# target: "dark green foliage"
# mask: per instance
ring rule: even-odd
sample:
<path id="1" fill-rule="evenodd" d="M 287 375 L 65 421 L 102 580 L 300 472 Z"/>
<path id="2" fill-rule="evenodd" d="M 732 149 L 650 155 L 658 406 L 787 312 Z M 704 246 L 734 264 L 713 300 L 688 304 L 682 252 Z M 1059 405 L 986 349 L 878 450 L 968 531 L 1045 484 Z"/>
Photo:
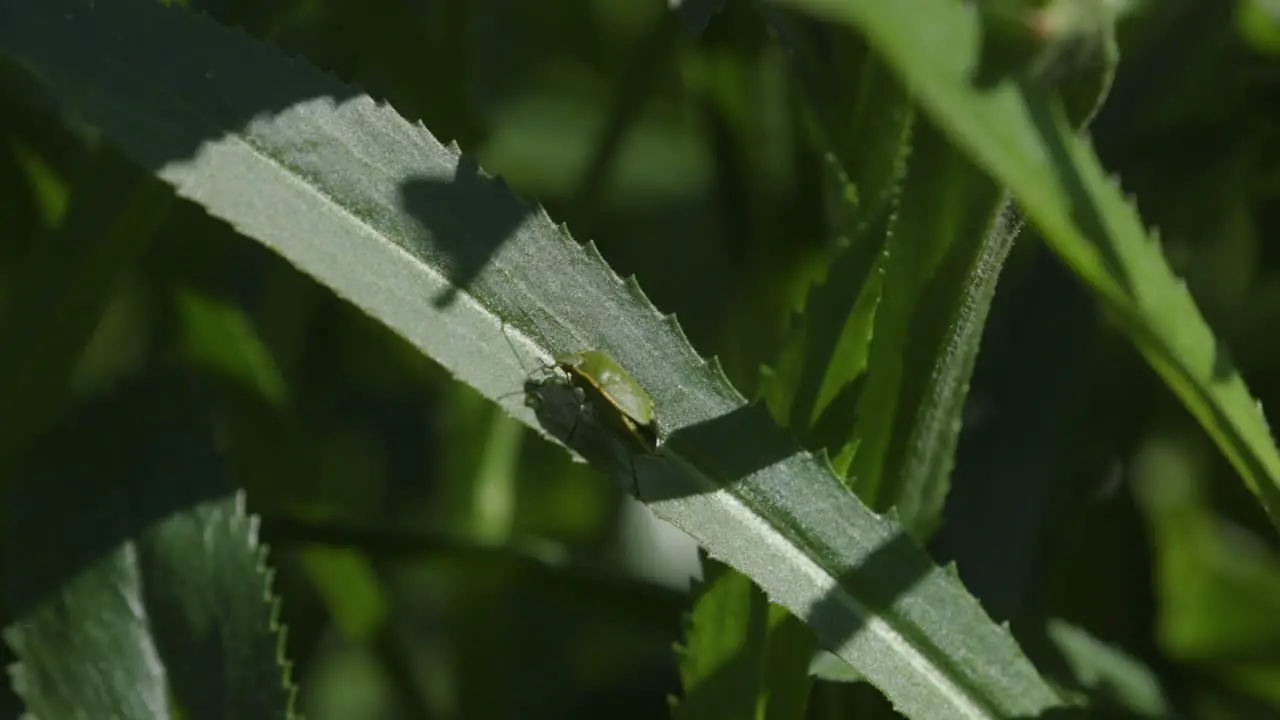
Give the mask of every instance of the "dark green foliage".
<path id="1" fill-rule="evenodd" d="M 1280 25 L 1273 0 L 998 0 L 586 2 L 242 0 L 0 0 L 0 575 L 10 687 L 0 717 L 364 718 L 1248 718 L 1279 717 L 1280 454 L 1260 408 L 1276 405 L 1280 183 L 1275 91 Z"/>
<path id="2" fill-rule="evenodd" d="M 811 684 L 806 660 L 814 647 L 811 634 L 800 621 L 771 603 L 743 575 L 710 560 L 704 562 L 705 575 L 695 592 L 695 605 L 688 618 L 684 644 L 677 647 L 684 696 L 672 703 L 672 717 L 677 720 L 753 717 L 785 719 L 804 716 Z"/>
<path id="3" fill-rule="evenodd" d="M 104 716 L 122 718 L 184 717 L 209 719 L 230 717 L 293 718 L 293 689 L 280 655 L 284 644 L 262 546 L 258 544 L 257 519 L 246 515 L 243 495 L 229 488 L 226 466 L 215 449 L 213 432 L 181 383 L 157 378 L 125 384 L 105 398 L 73 412 L 24 454 L 9 479 L 5 544 L 6 607 L 16 620 L 4 633 L 18 663 L 10 669 L 14 688 L 37 718 Z"/>

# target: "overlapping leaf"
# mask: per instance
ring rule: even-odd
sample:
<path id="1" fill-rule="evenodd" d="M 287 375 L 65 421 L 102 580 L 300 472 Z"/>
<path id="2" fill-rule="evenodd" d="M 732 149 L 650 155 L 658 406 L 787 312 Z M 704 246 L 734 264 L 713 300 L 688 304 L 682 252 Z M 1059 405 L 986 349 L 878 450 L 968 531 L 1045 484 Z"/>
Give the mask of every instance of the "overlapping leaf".
<path id="1" fill-rule="evenodd" d="M 133 384 L 71 416 L 22 458 L 11 478 L 6 527 L 6 604 L 13 621 L 3 634 L 19 661 L 11 671 L 14 687 L 35 718 L 113 717 L 124 720 L 174 717 L 179 710 L 188 718 L 258 717 L 287 719 L 292 715 L 293 689 L 281 657 L 283 638 L 255 519 L 245 512 L 243 493 L 231 492 L 209 428 L 192 409 L 178 383 L 161 381 L 154 384 Z"/>
<path id="2" fill-rule="evenodd" d="M 784 719 L 804 716 L 810 684 L 806 662 L 813 643 L 807 630 L 783 609 L 768 603 L 746 577 L 718 563 L 705 563 L 705 577 L 699 585 L 694 609 L 689 616 L 685 643 L 677 649 L 684 696 L 673 703 L 672 717 L 676 720 L 755 717 Z"/>
<path id="3" fill-rule="evenodd" d="M 61 104 L 99 126 L 107 138 L 189 198 L 271 248 L 418 346 L 457 377 L 505 406 L 524 423 L 545 430 L 520 393 L 533 359 L 584 348 L 600 349 L 618 359 L 655 398 L 660 419 L 671 434 L 663 453 L 636 460 L 642 497 L 658 514 L 696 537 L 710 552 L 751 577 L 774 600 L 805 620 L 820 640 L 885 692 L 902 711 L 917 717 L 997 717 L 1034 714 L 1059 702 L 1004 631 L 991 622 L 952 574 L 934 566 L 896 522 L 875 516 L 851 496 L 823 462 L 796 447 L 759 407 L 749 407 L 719 372 L 694 353 L 675 323 L 657 314 L 634 283 L 621 282 L 591 248 L 583 248 L 467 160 L 391 110 L 272 50 L 188 13 L 137 0 L 86 7 L 68 0 L 35 4 L 6 0 L 0 4 L 0 49 L 29 66 Z"/>
<path id="4" fill-rule="evenodd" d="M 1280 524 L 1280 456 L 1261 410 L 1214 337 L 1184 285 L 1173 273 L 1130 202 L 1106 175 L 1088 141 L 1076 135 L 1048 87 L 1008 77 L 985 88 L 976 87 L 981 35 L 977 9 L 951 0 L 905 0 L 888 4 L 863 0 L 788 0 L 787 4 L 858 28 L 914 92 L 939 129 L 997 182 L 1006 186 L 1051 247 L 1085 282 L 1147 360 L 1194 415 L 1258 497 L 1275 524 Z"/>
<path id="5" fill-rule="evenodd" d="M 961 422 L 960 417 L 994 289 L 1014 235 L 998 223 L 1005 195 L 941 138 L 931 126 L 921 125 L 884 264 L 883 297 L 877 313 L 868 362 L 867 388 L 859 404 L 858 449 L 850 471 L 856 492 L 872 507 L 897 507 L 904 523 L 920 538 L 928 537 L 940 517 Z"/>
<path id="6" fill-rule="evenodd" d="M 43 242 L 22 269 L 16 307 L 41 309 L 40 313 L 12 314 L 0 327 L 0 456 L 21 446 L 56 417 L 70 386 L 74 366 L 103 315 L 103 308 L 163 222 L 172 194 L 164 185 L 138 172 L 115 153 L 104 150 L 96 153 L 79 178 L 76 197 L 62 226 Z"/>
<path id="7" fill-rule="evenodd" d="M 837 249 L 822 282 L 811 288 L 802 311 L 793 318 L 791 330 L 765 383 L 763 394 L 779 423 L 789 428 L 808 448 L 828 450 L 837 471 L 845 474 L 857 444 L 854 430 L 875 313 L 882 296 L 881 262 L 909 151 L 914 114 L 907 93 L 855 35 L 841 28 L 814 27 L 807 19 L 765 8 L 767 19 L 794 56 L 792 64 L 807 92 L 807 106 L 812 109 L 814 132 L 826 153 L 826 198 L 829 238 Z M 841 92 L 829 92 L 830 82 L 843 87 Z"/>

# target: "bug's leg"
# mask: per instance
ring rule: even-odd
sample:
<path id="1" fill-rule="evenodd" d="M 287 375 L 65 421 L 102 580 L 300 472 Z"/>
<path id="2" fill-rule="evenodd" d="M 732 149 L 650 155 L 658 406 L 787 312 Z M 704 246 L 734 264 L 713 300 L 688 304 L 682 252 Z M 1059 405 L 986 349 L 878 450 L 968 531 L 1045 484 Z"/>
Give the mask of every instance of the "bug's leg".
<path id="1" fill-rule="evenodd" d="M 574 388 L 574 396 L 578 404 L 576 416 L 574 422 L 566 439 L 566 444 L 571 444 L 584 414 L 587 412 L 588 406 L 585 394 L 580 388 Z"/>
<path id="2" fill-rule="evenodd" d="M 633 483 L 633 490 L 632 494 L 635 499 L 640 500 L 640 491 L 638 477 L 635 465 L 635 452 L 629 453 L 629 458 Z"/>
<path id="3" fill-rule="evenodd" d="M 539 382 L 546 382 L 554 378 L 558 368 L 555 362 L 548 362 L 537 358 L 538 368 L 532 371 L 526 366 L 524 357 L 520 354 L 512 340 L 508 330 L 508 324 L 505 320 L 501 322 L 501 330 L 505 341 L 524 373 L 529 377 L 533 377 L 535 373 L 540 373 Z M 525 317 L 529 317 L 526 312 Z M 529 322 L 533 322 L 531 317 Z"/>
<path id="4" fill-rule="evenodd" d="M 566 439 L 566 444 L 571 445 L 582 418 L 583 407 L 580 405 L 577 414 Z"/>

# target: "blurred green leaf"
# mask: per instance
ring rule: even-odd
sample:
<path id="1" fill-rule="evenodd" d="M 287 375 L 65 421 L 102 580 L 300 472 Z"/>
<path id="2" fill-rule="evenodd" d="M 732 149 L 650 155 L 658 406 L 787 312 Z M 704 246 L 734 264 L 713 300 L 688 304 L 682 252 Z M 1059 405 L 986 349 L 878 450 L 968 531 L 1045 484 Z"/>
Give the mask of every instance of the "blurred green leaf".
<path id="1" fill-rule="evenodd" d="M 857 396 L 842 395 L 841 391 L 851 387 L 863 372 L 876 307 L 879 300 L 880 278 L 875 272 L 880 246 L 868 238 L 863 244 L 843 248 L 830 265 L 825 281 L 811 289 L 804 311 L 794 316 L 788 337 L 777 361 L 762 382 L 761 393 L 779 424 L 788 427 L 807 445 L 826 450 L 836 457 L 836 470 L 842 470 L 848 463 L 841 456 L 851 439 Z M 841 422 L 819 428 L 818 423 L 823 418 L 841 417 Z"/>
<path id="2" fill-rule="evenodd" d="M 927 538 L 938 523 L 949 482 L 963 406 L 996 283 L 1016 231 L 1004 218 L 1004 194 L 925 123 L 915 132 L 915 147 L 883 264 L 882 295 L 869 348 L 867 385 L 858 406 L 858 450 L 849 469 L 855 492 L 873 508 L 896 507 L 908 528 L 919 538 Z"/>
<path id="3" fill-rule="evenodd" d="M 481 159 L 501 158 L 506 180 L 539 196 L 554 196 L 589 190 L 592 198 L 612 207 L 647 207 L 656 201 L 684 197 L 707 190 L 712 174 L 711 159 L 703 145 L 687 131 L 687 124 L 644 111 L 628 118 L 625 135 L 617 139 L 616 152 L 609 153 L 608 174 L 597 168 L 599 153 L 581 139 L 599 137 L 611 129 L 610 118 L 603 109 L 583 98 L 560 97 L 519 101 L 508 105 L 485 145 Z M 628 87 L 628 97 L 636 90 Z M 588 179 L 594 170 L 595 180 Z"/>
<path id="4" fill-rule="evenodd" d="M 1062 110 L 1044 90 L 1006 80 L 984 91 L 973 86 L 978 53 L 979 21 L 975 10 L 947 0 L 905 0 L 889 3 L 789 0 L 788 4 L 862 29 L 870 43 L 893 67 L 943 133 L 1010 192 L 1052 248 L 1094 292 L 1104 309 L 1117 321 L 1133 343 L 1218 444 L 1276 524 L 1280 525 L 1280 458 L 1261 410 L 1213 335 L 1184 286 L 1172 273 L 1134 208 L 1107 176 L 1088 142 L 1074 133 Z M 917 20 L 922 17 L 937 18 L 926 27 Z"/>
<path id="5" fill-rule="evenodd" d="M 771 604 L 744 575 L 713 561 L 707 561 L 692 612 L 688 616 L 684 645 L 677 650 L 684 695 L 672 704 L 673 719 L 797 718 L 805 715 L 810 681 L 805 663 L 796 661 L 811 654 L 812 640 L 809 632 L 782 608 Z"/>
<path id="6" fill-rule="evenodd" d="M 1236 0 L 1236 22 L 1241 33 L 1255 50 L 1271 54 L 1280 53 L 1280 0 Z"/>
<path id="7" fill-rule="evenodd" d="M 725 4 L 726 0 L 668 0 L 669 7 L 680 13 L 689 32 L 696 34 L 701 33 L 712 17 L 722 9 Z"/>
<path id="8" fill-rule="evenodd" d="M 759 408 L 750 408 L 714 367 L 695 355 L 675 323 L 656 314 L 636 285 L 619 280 L 592 249 L 582 250 L 536 209 L 518 202 L 504 186 L 384 106 L 348 90 L 313 70 L 188 13 L 134 0 L 87 8 L 70 1 L 33 5 L 7 0 L 1 6 L 0 47 L 31 65 L 60 99 L 92 119 L 109 138 L 188 197 L 290 260 L 405 337 L 450 371 L 530 425 L 554 434 L 520 398 L 527 369 L 557 353 L 593 347 L 618 358 L 654 398 L 669 440 L 660 455 L 635 459 L 643 497 L 653 510 L 758 582 L 771 598 L 806 620 L 823 643 L 853 664 L 909 714 L 984 717 L 1034 713 L 1059 702 L 1004 631 L 991 622 L 952 574 L 935 567 L 894 521 L 877 517 L 856 501 L 820 461 L 799 450 Z M 601 466 L 628 478 L 622 459 L 591 454 Z"/>
<path id="9" fill-rule="evenodd" d="M 845 474 L 856 443 L 853 430 L 860 387 L 854 385 L 865 370 L 867 349 L 873 330 L 873 320 L 881 294 L 880 262 L 889 221 L 896 204 L 909 146 L 908 139 L 914 116 L 904 91 L 865 48 L 846 33 L 826 32 L 780 12 L 768 16 L 796 52 L 798 73 L 807 80 L 809 102 L 817 112 L 818 135 L 825 150 L 826 201 L 831 234 L 838 251 L 828 267 L 825 280 L 811 289 L 802 313 L 796 315 L 763 391 L 775 416 L 809 447 L 827 449 L 838 472 Z M 824 82 L 858 88 L 859 92 L 826 92 Z"/>
<path id="10" fill-rule="evenodd" d="M 70 391 L 73 371 L 109 304 L 167 216 L 171 192 L 165 185 L 138 171 L 113 152 L 101 150 L 90 155 L 75 184 L 68 217 L 42 241 L 22 271 L 15 297 L 0 329 L 0 457 L 16 450 L 56 418 Z"/>
<path id="11" fill-rule="evenodd" d="M 175 298 L 181 325 L 181 346 L 191 364 L 223 377 L 229 382 L 255 394 L 271 406 L 281 410 L 288 400 L 288 387 L 270 352 L 259 339 L 249 319 L 238 308 L 215 297 L 189 289 L 180 289 Z"/>
<path id="12" fill-rule="evenodd" d="M 1161 603 L 1157 629 L 1160 641 L 1173 657 L 1195 664 L 1280 707 L 1280 661 L 1274 659 L 1275 648 L 1280 647 L 1280 616 L 1275 612 L 1280 598 L 1280 558 L 1250 531 L 1217 517 L 1209 505 L 1204 482 L 1208 457 L 1204 447 L 1193 438 L 1179 437 L 1177 433 L 1154 434 L 1139 450 L 1134 466 L 1135 488 L 1156 550 L 1157 586 Z"/>
<path id="13" fill-rule="evenodd" d="M 978 0 L 983 29 L 982 40 L 982 61 L 975 76 L 981 85 L 993 85 L 1006 78 L 1014 78 L 1052 87 L 1062 98 L 1071 126 L 1079 130 L 1087 126 L 1100 107 L 1112 84 L 1119 57 L 1115 26 L 1121 16 L 1131 12 L 1136 3 L 1132 0 Z"/>
<path id="14" fill-rule="evenodd" d="M 1107 700 L 1112 708 L 1122 708 L 1138 717 L 1159 718 L 1170 717 L 1171 709 L 1158 681 L 1150 669 L 1126 653 L 1099 640 L 1080 628 L 1058 619 L 1052 619 L 1047 626 L 1048 637 L 1065 659 L 1078 686 Z"/>
<path id="15" fill-rule="evenodd" d="M 10 624 L 4 635 L 20 663 L 13 671 L 14 686 L 36 717 L 158 718 L 291 717 L 293 691 L 282 656 L 283 632 L 257 532 L 257 519 L 246 514 L 243 494 L 231 492 L 210 430 L 180 384 L 158 381 L 130 386 L 72 416 L 34 447 L 12 479 L 7 510 L 5 576 Z"/>

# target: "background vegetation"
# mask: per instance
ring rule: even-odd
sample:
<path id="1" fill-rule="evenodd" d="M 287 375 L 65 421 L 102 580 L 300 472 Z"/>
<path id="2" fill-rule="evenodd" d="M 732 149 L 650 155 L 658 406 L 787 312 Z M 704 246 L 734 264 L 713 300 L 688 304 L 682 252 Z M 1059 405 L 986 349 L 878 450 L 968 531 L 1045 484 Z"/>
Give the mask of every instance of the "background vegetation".
<path id="1" fill-rule="evenodd" d="M 1280 245 L 1280 10 L 1263 0 L 1163 0 L 1125 11 L 1109 93 L 1108 17 L 1052 29 L 1027 46 L 1024 4 L 984 5 L 985 82 L 951 83 L 946 58 L 973 52 L 938 7 L 978 22 L 972 2 L 691 4 L 676 11 L 655 0 L 406 0 L 159 3 L 0 0 L 0 479 L 5 482 L 4 613 L 12 686 L 3 717 L 199 717 L 419 718 L 664 717 L 1009 717 L 1072 705 L 1084 717 L 1280 718 L 1280 570 L 1273 517 L 1280 461 L 1253 404 L 1279 406 Z M 583 345 L 610 350 L 653 393 L 673 450 L 639 462 L 640 504 L 608 431 L 570 445 L 591 462 L 572 462 L 553 381 L 537 414 L 521 405 L 538 357 Z M 828 452 L 835 473 L 744 413 L 737 398 L 678 341 L 681 335 L 808 449 Z M 1054 146 L 1055 128 L 1083 122 L 1101 86 L 1107 99 L 1089 126 L 1090 145 L 1140 209 L 1142 225 L 1092 167 L 1087 144 Z M 445 166 L 452 183 L 411 180 L 380 196 L 380 166 Z M 949 563 L 994 621 L 1010 621 L 1020 652 L 903 533 Z M 647 503 L 794 611 L 799 621 L 643 507 Z M 498 176 L 604 258 L 582 251 L 479 170 Z M 840 608 L 829 609 L 786 573 L 809 561 Z M 307 213 L 276 203 L 296 186 L 315 190 Z M 1066 112 L 1046 120 L 1035 103 L 1062 90 Z M 895 670 L 897 653 L 925 657 L 920 677 Z M 1118 3 L 1061 0 L 1050 5 L 1112 13 Z M 1008 249 L 1021 215 L 1005 205 L 1006 186 L 1029 220 Z M 858 645 L 879 631 L 895 653 Z M 643 290 L 608 285 L 605 265 Z M 711 416 L 743 419 L 693 432 Z M 795 551 L 791 566 L 762 546 Z M 426 139 L 459 145 L 461 160 Z"/>

